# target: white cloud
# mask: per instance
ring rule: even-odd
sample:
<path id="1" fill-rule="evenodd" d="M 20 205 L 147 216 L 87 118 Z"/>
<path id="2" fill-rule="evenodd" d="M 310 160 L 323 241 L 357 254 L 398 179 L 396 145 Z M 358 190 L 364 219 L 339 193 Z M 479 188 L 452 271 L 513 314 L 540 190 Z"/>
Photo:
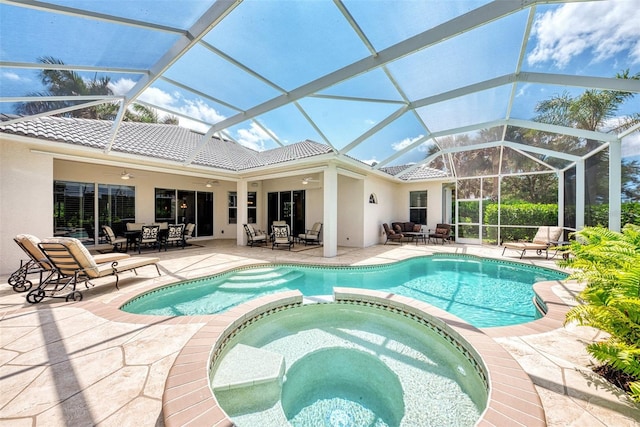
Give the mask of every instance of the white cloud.
<path id="1" fill-rule="evenodd" d="M 108 86 L 114 94 L 118 96 L 125 95 L 131 89 L 135 86 L 135 82 L 130 79 L 123 78 L 116 81 L 110 81 Z"/>
<path id="2" fill-rule="evenodd" d="M 178 90 L 172 93 L 172 94 L 155 87 L 149 87 L 139 96 L 140 100 L 155 106 L 178 112 L 194 119 L 192 120 L 182 117 L 178 117 L 180 126 L 182 126 L 205 134 L 209 129 L 209 125 L 197 121 L 199 120 L 209 123 L 216 123 L 227 118 L 214 108 L 208 105 L 202 99 L 190 100 L 184 99 Z M 271 140 L 270 136 L 258 126 L 252 123 L 250 128 L 237 130 L 237 138 L 238 142 L 247 147 L 260 151 L 265 150 L 265 142 Z M 115 95 L 124 95 L 135 85 L 135 81 L 128 79 L 122 79 L 110 83 L 110 87 Z M 160 117 L 171 114 L 159 110 Z"/>
<path id="3" fill-rule="evenodd" d="M 423 134 L 413 138 L 406 138 L 398 142 L 394 143 L 391 144 L 392 149 L 395 151 L 400 151 L 420 139 L 423 138 Z M 426 148 L 424 144 L 423 144 L 418 147 L 419 150 L 424 151 L 426 150 Z"/>
<path id="4" fill-rule="evenodd" d="M 636 131 L 628 136 L 622 140 L 622 158 L 640 156 L 640 131 Z"/>
<path id="5" fill-rule="evenodd" d="M 10 80 L 14 82 L 27 82 L 31 80 L 28 78 L 23 78 L 18 75 L 18 74 L 12 72 L 4 71 L 6 72 L 2 72 L 2 77 L 8 80 Z"/>
<path id="6" fill-rule="evenodd" d="M 270 136 L 267 133 L 254 123 L 251 124 L 249 129 L 240 129 L 237 133 L 237 141 L 244 146 L 259 151 L 264 151 L 266 147 L 265 146 L 265 142 L 271 140 Z"/>
<path id="7" fill-rule="evenodd" d="M 558 8 L 543 14 L 536 19 L 532 32 L 537 39 L 537 44 L 526 60 L 531 65 L 552 61 L 560 68 L 564 67 L 570 62 L 572 58 L 581 54 L 587 50 L 591 50 L 594 54 L 594 61 L 599 62 L 609 60 L 621 52 L 628 51 L 632 63 L 640 63 L 640 8 L 637 0 L 621 0 L 615 1 L 566 4 Z"/>

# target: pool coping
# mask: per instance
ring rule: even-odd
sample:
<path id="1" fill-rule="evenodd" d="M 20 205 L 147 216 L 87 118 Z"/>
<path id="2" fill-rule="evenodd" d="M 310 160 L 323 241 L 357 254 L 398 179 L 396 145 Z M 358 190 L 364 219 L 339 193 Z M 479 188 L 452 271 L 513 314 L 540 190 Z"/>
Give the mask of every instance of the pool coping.
<path id="1" fill-rule="evenodd" d="M 561 281 L 547 281 L 534 284 L 534 290 L 539 299 L 547 308 L 547 312 L 543 318 L 521 325 L 505 327 L 478 329 L 447 312 L 423 302 L 393 294 L 363 289 L 348 289 L 349 298 L 371 300 L 401 307 L 410 312 L 440 321 L 469 344 L 485 364 L 489 385 L 489 397 L 487 406 L 476 426 L 512 425 L 533 426 L 546 426 L 545 413 L 539 396 L 531 379 L 509 352 L 495 341 L 494 337 L 535 334 L 561 327 L 569 307 L 553 292 L 552 287 L 558 285 Z M 302 303 L 302 295 L 297 291 L 289 291 L 270 295 L 244 303 L 220 315 L 204 316 L 189 316 L 197 319 L 166 318 L 169 322 L 192 323 L 206 321 L 205 325 L 187 342 L 174 361 L 167 378 L 162 402 L 164 422 L 167 427 L 208 424 L 214 426 L 233 426 L 233 422 L 219 406 L 209 386 L 209 366 L 212 354 L 221 339 L 228 339 L 231 330 L 263 312 Z M 145 317 L 159 320 L 157 316 L 143 316 L 124 313 L 124 317 Z M 344 292 L 344 288 L 333 288 L 339 292 Z"/>

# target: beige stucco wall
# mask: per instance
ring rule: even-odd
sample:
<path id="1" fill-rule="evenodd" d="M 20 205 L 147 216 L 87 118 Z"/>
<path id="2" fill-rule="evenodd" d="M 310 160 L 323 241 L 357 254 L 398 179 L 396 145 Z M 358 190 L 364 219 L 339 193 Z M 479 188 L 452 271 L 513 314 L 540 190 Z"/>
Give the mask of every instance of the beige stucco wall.
<path id="1" fill-rule="evenodd" d="M 399 184 L 390 182 L 374 176 L 367 179 L 364 183 L 363 205 L 364 213 L 364 246 L 369 246 L 380 243 L 385 243 L 384 232 L 382 227 L 382 223 L 391 221 L 395 217 L 397 208 L 396 195 L 403 187 Z M 376 204 L 369 203 L 369 195 L 374 194 L 377 199 L 378 203 Z"/>
<path id="2" fill-rule="evenodd" d="M 410 183 L 401 185 L 402 191 L 397 192 L 396 197 L 397 205 L 396 216 L 393 221 L 409 221 L 409 195 L 411 191 L 418 191 L 427 190 L 427 228 L 435 229 L 436 224 L 443 221 L 442 198 L 442 186 L 443 182 L 423 182 L 421 183 Z"/>
<path id="3" fill-rule="evenodd" d="M 32 234 L 39 237 L 53 235 L 53 193 L 52 189 L 53 175 L 53 159 L 50 155 L 32 153 L 28 145 L 0 139 L 0 276 L 8 275 L 19 267 L 21 259 L 27 259 L 26 255 L 13 240 L 14 236 L 21 233 Z"/>
<path id="4" fill-rule="evenodd" d="M 337 240 L 338 246 L 353 247 L 364 247 L 364 209 L 363 202 L 364 180 L 338 175 L 338 187 Z"/>

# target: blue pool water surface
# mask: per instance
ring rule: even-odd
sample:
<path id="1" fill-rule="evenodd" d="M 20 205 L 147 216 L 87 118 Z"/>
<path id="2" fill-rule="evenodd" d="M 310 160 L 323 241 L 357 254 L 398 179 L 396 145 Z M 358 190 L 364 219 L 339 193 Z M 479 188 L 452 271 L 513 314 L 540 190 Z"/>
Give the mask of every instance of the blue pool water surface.
<path id="1" fill-rule="evenodd" d="M 171 316 L 211 314 L 221 313 L 237 305 L 258 297 L 273 293 L 298 289 L 304 296 L 331 295 L 334 287 L 349 287 L 379 290 L 409 297 L 426 302 L 449 312 L 477 327 L 505 326 L 524 323 L 537 319 L 540 315 L 532 301 L 534 294 L 531 285 L 540 281 L 564 279 L 567 275 L 557 271 L 515 263 L 467 256 L 444 255 L 414 258 L 391 264 L 360 267 L 336 267 L 277 264 L 247 268 L 205 278 L 179 283 L 154 290 L 139 296 L 126 303 L 121 309 L 129 313 Z"/>

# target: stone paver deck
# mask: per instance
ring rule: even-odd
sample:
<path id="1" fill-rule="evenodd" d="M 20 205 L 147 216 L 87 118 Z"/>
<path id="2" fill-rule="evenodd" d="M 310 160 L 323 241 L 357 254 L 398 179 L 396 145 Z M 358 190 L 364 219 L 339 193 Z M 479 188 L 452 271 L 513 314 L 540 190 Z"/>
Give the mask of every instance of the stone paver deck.
<path id="1" fill-rule="evenodd" d="M 153 268 L 141 269 L 138 276 L 124 274 L 118 292 L 111 277 L 95 281 L 97 286 L 84 292 L 84 301 L 67 303 L 60 300 L 48 300 L 36 305 L 25 303 L 25 294 L 15 293 L 7 283 L 7 276 L 0 279 L 0 426 L 77 426 L 84 425 L 119 426 L 125 425 L 164 426 L 163 397 L 169 371 L 176 372 L 175 360 L 187 342 L 194 361 L 211 350 L 211 340 L 227 323 L 225 316 L 162 317 L 130 315 L 117 309 L 121 304 L 141 291 L 169 283 L 213 274 L 238 266 L 269 262 L 298 262 L 318 264 L 360 265 L 392 262 L 410 257 L 440 252 L 451 252 L 501 258 L 501 249 L 481 246 L 445 245 L 380 245 L 362 249 L 340 248 L 336 258 L 322 258 L 322 248 L 311 248 L 301 252 L 273 251 L 269 248 L 238 247 L 231 241 L 197 241 L 198 246 L 159 253 L 161 278 Z M 591 361 L 584 348 L 587 343 L 602 337 L 600 331 L 574 325 L 562 326 L 563 316 L 579 286 L 558 282 L 544 285 L 537 290 L 550 308 L 550 314 L 541 320 L 517 327 L 484 329 L 485 333 L 497 342 L 513 356 L 535 384 L 549 426 L 639 426 L 640 407 L 590 370 Z M 185 368 L 183 378 L 172 376 L 171 381 L 181 380 L 184 388 L 188 386 L 194 410 L 202 414 L 197 425 L 208 425 L 206 419 L 219 419 L 218 408 L 198 408 L 198 399 L 206 400 L 210 394 L 205 378 L 189 378 L 191 371 Z M 535 256 L 526 256 L 521 262 L 553 267 L 555 262 Z M 504 259 L 518 261 L 518 257 L 507 254 Z M 189 356 L 182 353 L 181 360 L 188 360 Z"/>

